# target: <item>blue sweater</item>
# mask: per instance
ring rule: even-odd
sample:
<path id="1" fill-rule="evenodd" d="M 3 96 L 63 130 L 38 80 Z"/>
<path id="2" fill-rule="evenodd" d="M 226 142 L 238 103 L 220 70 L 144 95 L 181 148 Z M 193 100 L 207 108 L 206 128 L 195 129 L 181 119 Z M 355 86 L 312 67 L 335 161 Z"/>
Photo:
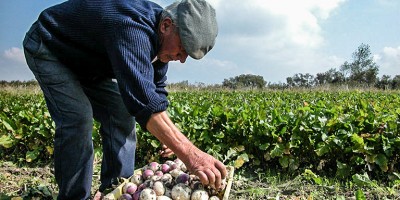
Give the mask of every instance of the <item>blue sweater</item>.
<path id="1" fill-rule="evenodd" d="M 43 41 L 50 50 L 78 76 L 81 81 L 93 81 L 116 77 L 123 100 L 129 112 L 135 117 L 137 121 L 144 130 L 148 120 L 153 113 L 165 111 L 168 105 L 166 86 L 165 82 L 168 65 L 159 61 L 152 63 L 157 54 L 159 47 L 159 39 L 157 33 L 158 24 L 160 20 L 162 9 L 159 5 L 145 0 L 69 0 L 69 1 L 56 5 L 45 10 L 40 14 L 38 21 L 40 34 Z"/>

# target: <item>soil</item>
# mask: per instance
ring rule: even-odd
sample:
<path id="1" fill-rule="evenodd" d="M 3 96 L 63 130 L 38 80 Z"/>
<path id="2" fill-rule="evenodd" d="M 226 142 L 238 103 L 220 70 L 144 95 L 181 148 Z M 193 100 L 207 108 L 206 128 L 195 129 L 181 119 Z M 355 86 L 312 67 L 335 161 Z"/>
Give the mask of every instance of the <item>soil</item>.
<path id="1" fill-rule="evenodd" d="M 356 199 L 354 191 L 344 189 L 333 186 L 320 186 L 295 178 L 291 180 L 282 181 L 277 183 L 269 184 L 264 181 L 260 181 L 255 178 L 244 177 L 240 177 L 235 176 L 230 192 L 229 199 L 236 200 L 248 200 L 279 199 L 291 199 L 295 200 L 306 199 Z M 19 167 L 12 163 L 0 161 L 0 200 L 5 200 L 10 199 L 14 200 L 23 199 L 55 199 L 57 190 L 54 178 L 54 174 L 53 168 L 49 165 L 38 167 Z M 364 191 L 365 199 L 395 199 L 398 198 L 390 194 L 377 194 L 372 191 Z M 98 177 L 95 173 L 94 177 L 92 193 L 94 194 L 98 185 Z"/>

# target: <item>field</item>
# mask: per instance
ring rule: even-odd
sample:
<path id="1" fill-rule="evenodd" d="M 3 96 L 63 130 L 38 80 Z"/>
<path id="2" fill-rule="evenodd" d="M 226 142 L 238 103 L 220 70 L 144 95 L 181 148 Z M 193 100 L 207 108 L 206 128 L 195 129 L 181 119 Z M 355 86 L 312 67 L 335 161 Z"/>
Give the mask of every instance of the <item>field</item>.
<path id="1" fill-rule="evenodd" d="M 377 91 L 361 90 L 343 91 L 297 90 L 295 91 L 185 91 L 171 92 L 169 98 L 171 103 L 168 112 L 173 120 L 195 145 L 227 164 L 236 167 L 235 179 L 230 195 L 231 199 L 397 199 L 400 194 L 399 154 L 400 146 L 400 91 Z M 37 88 L 3 88 L 0 92 L 0 181 L 0 199 L 23 198 L 52 199 L 57 192 L 52 171 L 52 138 L 54 134 L 54 124 L 48 114 L 42 95 Z M 135 165 L 142 166 L 148 162 L 161 159 L 157 156 L 158 141 L 150 134 L 138 128 L 138 145 L 137 156 L 144 158 Z M 96 153 L 93 192 L 97 187 L 101 160 L 100 139 L 97 133 L 98 126 L 97 122 L 94 126 L 93 139 Z"/>

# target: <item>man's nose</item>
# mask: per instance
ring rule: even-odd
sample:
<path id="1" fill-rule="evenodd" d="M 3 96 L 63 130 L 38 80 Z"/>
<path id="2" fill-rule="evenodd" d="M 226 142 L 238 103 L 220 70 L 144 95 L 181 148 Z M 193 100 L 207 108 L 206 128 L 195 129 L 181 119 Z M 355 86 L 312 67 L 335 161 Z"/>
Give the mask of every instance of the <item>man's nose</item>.
<path id="1" fill-rule="evenodd" d="M 188 55 L 186 52 L 182 52 L 184 53 L 181 53 L 179 59 L 181 63 L 185 63 L 186 59 L 187 59 Z"/>

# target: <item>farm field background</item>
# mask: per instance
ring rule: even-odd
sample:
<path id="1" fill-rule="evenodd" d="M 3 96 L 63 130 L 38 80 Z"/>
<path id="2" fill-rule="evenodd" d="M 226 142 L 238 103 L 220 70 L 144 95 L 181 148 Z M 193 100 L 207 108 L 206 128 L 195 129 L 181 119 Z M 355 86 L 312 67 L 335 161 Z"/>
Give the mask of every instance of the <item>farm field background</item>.
<path id="1" fill-rule="evenodd" d="M 219 91 L 181 91 L 171 92 L 169 96 L 170 104 L 168 111 L 172 119 L 187 137 L 200 148 L 224 162 L 236 168 L 235 179 L 231 193 L 232 199 L 397 199 L 400 194 L 399 152 L 400 148 L 400 91 L 359 90 L 345 91 L 341 90 L 329 91 L 325 90 L 243 91 L 217 90 Z M 51 162 L 53 150 L 52 140 L 54 133 L 54 124 L 51 120 L 42 95 L 37 87 L 31 88 L 4 88 L 0 90 L 0 199 L 9 199 L 13 196 L 32 198 L 36 196 L 40 199 L 52 197 L 57 192 L 52 174 Z M 142 166 L 151 161 L 160 159 L 157 154 L 160 144 L 153 136 L 138 127 L 137 166 Z M 97 132 L 100 124 L 94 123 L 93 139 L 96 155 L 94 181 L 94 190 L 98 182 L 101 154 L 100 138 Z"/>

